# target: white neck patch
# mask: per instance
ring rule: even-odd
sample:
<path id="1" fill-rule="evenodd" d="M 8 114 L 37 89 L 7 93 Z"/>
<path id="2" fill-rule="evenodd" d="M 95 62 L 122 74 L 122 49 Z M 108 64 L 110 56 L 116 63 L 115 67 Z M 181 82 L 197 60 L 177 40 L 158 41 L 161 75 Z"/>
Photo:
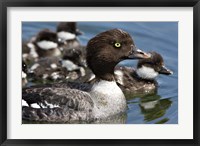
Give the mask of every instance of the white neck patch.
<path id="1" fill-rule="evenodd" d="M 60 39 L 65 40 L 72 40 L 76 38 L 76 35 L 72 33 L 63 31 L 59 32 L 58 31 L 57 35 Z"/>
<path id="2" fill-rule="evenodd" d="M 58 44 L 54 42 L 45 40 L 37 42 L 37 44 L 41 49 L 45 50 L 54 49 L 52 48 L 57 48 Z"/>
<path id="3" fill-rule="evenodd" d="M 153 79 L 157 77 L 158 76 L 158 72 L 157 72 L 152 68 L 144 66 L 142 66 L 142 67 L 137 69 L 136 72 L 138 76 L 144 79 Z"/>
<path id="4" fill-rule="evenodd" d="M 96 92 L 104 94 L 108 96 L 116 96 L 116 95 L 120 96 L 124 96 L 121 89 L 119 88 L 115 81 L 110 81 L 102 80 L 94 84 L 91 91 L 94 92 Z"/>
<path id="5" fill-rule="evenodd" d="M 79 67 L 71 61 L 69 60 L 62 60 L 62 67 L 64 67 L 69 71 L 73 71 L 77 69 L 79 69 Z"/>

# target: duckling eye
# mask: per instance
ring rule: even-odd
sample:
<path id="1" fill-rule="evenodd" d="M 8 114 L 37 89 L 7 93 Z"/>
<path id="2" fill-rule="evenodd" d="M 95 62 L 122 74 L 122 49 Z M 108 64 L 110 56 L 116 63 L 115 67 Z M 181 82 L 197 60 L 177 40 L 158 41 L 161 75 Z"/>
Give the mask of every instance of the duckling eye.
<path id="1" fill-rule="evenodd" d="M 116 48 L 120 48 L 121 47 L 121 43 L 117 43 L 119 42 L 115 43 L 114 45 Z"/>

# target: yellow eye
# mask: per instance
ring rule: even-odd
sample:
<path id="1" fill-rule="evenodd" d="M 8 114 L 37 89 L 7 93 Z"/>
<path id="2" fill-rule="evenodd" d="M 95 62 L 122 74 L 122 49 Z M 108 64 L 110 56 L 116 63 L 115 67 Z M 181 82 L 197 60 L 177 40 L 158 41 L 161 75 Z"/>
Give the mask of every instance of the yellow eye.
<path id="1" fill-rule="evenodd" d="M 116 48 L 120 48 L 121 46 L 121 44 L 119 43 L 115 43 L 114 45 Z"/>

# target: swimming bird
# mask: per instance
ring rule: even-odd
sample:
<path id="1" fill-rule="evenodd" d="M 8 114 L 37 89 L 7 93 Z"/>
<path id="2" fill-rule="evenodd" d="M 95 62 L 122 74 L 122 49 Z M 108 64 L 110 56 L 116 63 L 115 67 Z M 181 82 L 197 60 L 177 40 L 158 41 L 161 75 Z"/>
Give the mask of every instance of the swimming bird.
<path id="1" fill-rule="evenodd" d="M 137 68 L 135 69 L 131 67 L 122 67 L 124 66 L 119 67 L 119 66 L 115 68 L 115 77 L 117 82 L 119 86 L 123 91 L 127 91 L 135 93 L 146 93 L 155 92 L 158 86 L 158 84 L 156 80 L 156 76 L 157 78 L 159 74 L 169 75 L 173 74 L 173 72 L 165 67 L 164 61 L 162 56 L 159 53 L 155 52 L 149 52 L 150 55 L 151 53 L 151 57 L 150 58 L 142 59 L 138 61 Z"/>
<path id="2" fill-rule="evenodd" d="M 27 55 L 27 51 L 26 52 L 25 56 L 24 54 L 23 56 L 29 58 L 34 58 L 34 62 L 35 61 L 39 58 L 46 57 L 56 56 L 60 56 L 61 54 L 61 52 L 58 45 L 58 41 L 57 34 L 55 32 L 51 31 L 48 29 L 43 29 L 45 30 L 41 30 L 35 37 L 32 37 L 30 41 L 26 44 L 25 44 L 29 49 L 29 51 Z M 28 57 L 26 56 L 28 55 Z"/>
<path id="3" fill-rule="evenodd" d="M 29 70 L 33 75 L 32 78 L 32 80 L 36 81 L 49 80 L 54 80 L 52 81 L 67 79 L 74 80 L 79 78 L 85 75 L 85 69 L 84 69 L 86 66 L 85 59 L 82 59 L 86 57 L 84 56 L 83 56 L 82 52 L 79 48 L 75 49 L 73 48 L 69 48 L 71 49 L 67 49 L 63 52 L 62 59 L 59 57 L 49 57 L 41 58 L 32 65 Z"/>
<path id="4" fill-rule="evenodd" d="M 120 29 L 113 29 L 101 33 L 90 39 L 88 43 L 86 48 L 87 52 L 86 58 L 88 66 L 93 72 L 96 76 L 96 81 L 87 92 L 80 90 L 80 88 L 72 89 L 62 84 L 57 84 L 57 86 L 48 86 L 34 87 L 24 88 L 22 92 L 23 105 L 22 110 L 22 118 L 25 120 L 35 121 L 58 122 L 62 122 L 73 123 L 77 121 L 84 121 L 88 123 L 94 121 L 108 118 L 108 117 L 123 113 L 126 111 L 126 100 L 123 93 L 116 83 L 114 75 L 114 69 L 117 64 L 121 61 L 126 59 L 130 59 L 149 58 L 150 55 L 137 49 L 134 42 L 131 37 L 128 33 Z M 84 86 L 82 83 L 80 86 Z"/>
<path id="5" fill-rule="evenodd" d="M 77 37 L 77 36 L 82 34 L 82 33 L 77 27 L 77 23 L 75 22 L 60 22 L 57 27 L 56 30 L 57 30 L 57 34 L 59 45 L 60 50 L 63 51 L 70 48 L 76 48 L 81 46 L 81 45 Z"/>

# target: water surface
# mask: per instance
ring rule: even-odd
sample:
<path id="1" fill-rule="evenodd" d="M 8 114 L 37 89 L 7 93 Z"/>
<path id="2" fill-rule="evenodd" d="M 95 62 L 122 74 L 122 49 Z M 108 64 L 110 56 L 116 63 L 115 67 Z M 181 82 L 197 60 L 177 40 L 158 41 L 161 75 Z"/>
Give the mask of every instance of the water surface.
<path id="1" fill-rule="evenodd" d="M 89 39 L 93 37 L 97 34 L 103 31 L 110 29 L 116 28 L 120 28 L 130 33 L 134 40 L 137 47 L 147 52 L 151 51 L 155 51 L 159 53 L 163 56 L 166 66 L 174 72 L 174 74 L 170 76 L 160 75 L 157 79 L 159 86 L 158 90 L 156 94 L 144 95 L 127 95 L 128 101 L 127 99 L 128 106 L 127 115 L 123 117 L 124 122 L 128 124 L 178 124 L 178 23 L 176 22 L 78 22 L 78 28 L 85 33 L 79 37 L 81 44 L 86 45 Z M 47 28 L 55 32 L 56 28 L 57 22 L 22 22 L 22 39 L 27 40 L 29 39 L 42 29 Z M 130 66 L 136 66 L 137 62 L 138 61 L 132 60 L 120 62 L 121 65 Z"/>

